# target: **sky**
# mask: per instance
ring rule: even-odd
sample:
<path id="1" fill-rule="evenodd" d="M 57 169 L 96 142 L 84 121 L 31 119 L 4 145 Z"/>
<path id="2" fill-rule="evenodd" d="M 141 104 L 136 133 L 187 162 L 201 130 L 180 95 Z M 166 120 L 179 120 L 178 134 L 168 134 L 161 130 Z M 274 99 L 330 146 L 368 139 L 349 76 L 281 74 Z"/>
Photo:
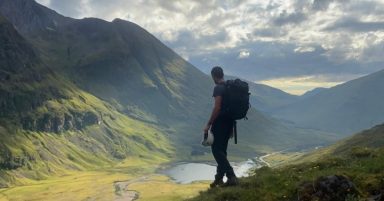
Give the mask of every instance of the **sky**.
<path id="1" fill-rule="evenodd" d="M 254 82 L 266 84 L 276 87 L 293 94 L 301 94 L 316 87 L 329 87 L 384 69 L 384 0 L 64 0 L 36 0 L 40 3 L 66 16 L 76 18 L 95 17 L 111 21 L 116 18 L 125 19 L 140 25 L 158 38 L 172 49 L 204 72 L 208 73 L 212 67 L 218 65 L 224 68 L 225 73 L 238 76 Z"/>

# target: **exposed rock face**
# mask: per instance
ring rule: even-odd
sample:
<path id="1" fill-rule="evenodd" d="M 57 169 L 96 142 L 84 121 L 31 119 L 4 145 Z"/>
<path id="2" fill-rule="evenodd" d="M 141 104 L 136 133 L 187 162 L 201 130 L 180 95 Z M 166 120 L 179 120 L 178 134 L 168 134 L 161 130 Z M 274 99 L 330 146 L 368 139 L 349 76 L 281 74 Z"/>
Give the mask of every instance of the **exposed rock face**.
<path id="1" fill-rule="evenodd" d="M 55 31 L 58 25 L 67 23 L 70 19 L 62 16 L 58 14 L 54 11 L 47 9 L 43 6 L 38 4 L 33 0 L 0 0 L 0 12 L 4 14 L 12 24 L 14 24 L 19 32 L 26 33 L 31 33 L 42 30 L 48 30 Z"/>
<path id="2" fill-rule="evenodd" d="M 63 114 L 57 113 L 45 113 L 42 117 L 34 118 L 30 116 L 23 118 L 21 122 L 23 129 L 28 130 L 34 131 L 49 132 L 60 133 L 67 130 L 80 130 L 87 126 L 101 123 L 101 118 L 96 114 L 89 111 L 84 113 L 76 112 L 71 112 Z"/>
<path id="3" fill-rule="evenodd" d="M 0 117 L 5 116 L 9 116 L 16 113 L 22 113 L 36 108 L 42 105 L 43 101 L 47 100 L 49 98 L 46 93 L 42 93 L 36 94 L 38 93 L 29 92 L 21 93 L 23 92 L 15 93 L 9 91 L 1 90 L 0 88 Z"/>
<path id="4" fill-rule="evenodd" d="M 59 133 L 68 130 L 74 130 L 72 129 L 80 130 L 89 125 L 101 123 L 101 118 L 93 112 L 89 111 L 77 111 L 61 112 L 53 110 L 42 114 L 37 114 L 34 112 L 38 108 L 43 106 L 45 102 L 50 100 L 54 97 L 60 99 L 64 99 L 69 98 L 62 94 L 59 94 L 49 87 L 40 91 L 26 91 L 24 92 L 20 91 L 17 93 L 6 91 L 0 89 L 0 118 L 6 118 L 20 119 L 20 123 L 25 130 Z"/>
<path id="5" fill-rule="evenodd" d="M 331 175 L 333 176 L 322 177 L 318 178 L 314 183 L 310 182 L 305 183 L 300 186 L 298 190 L 298 197 L 299 201 L 338 201 L 345 200 L 349 196 L 357 195 L 358 193 L 354 185 L 347 177 L 338 175 Z"/>
<path id="6" fill-rule="evenodd" d="M 37 62 L 36 55 L 33 49 L 29 45 L 17 32 L 10 23 L 4 21 L 0 23 L 0 70 L 6 71 L 10 73 L 15 73 L 25 69 L 26 68 L 30 68 Z M 2 77 L 6 76 L 3 72 Z"/>
<path id="7" fill-rule="evenodd" d="M 12 153 L 8 148 L 3 145 L 0 144 L 0 150 L 2 150 L 0 154 L 0 169 L 5 169 L 10 170 L 17 169 L 17 168 L 25 166 L 28 162 L 35 161 L 35 158 L 25 152 L 22 154 L 17 156 L 13 154 Z"/>
<path id="8" fill-rule="evenodd" d="M 56 114 L 53 115 L 49 114 L 45 114 L 41 117 L 37 118 L 32 116 L 28 116 L 29 112 L 33 111 L 40 107 L 47 101 L 52 99 L 52 97 L 61 99 L 68 98 L 63 94 L 59 94 L 54 88 L 50 87 L 46 87 L 38 90 L 27 91 L 18 89 L 17 92 L 10 90 L 6 90 L 0 89 L 0 118 L 11 119 L 20 118 L 21 123 L 23 127 L 29 130 L 50 131 L 60 132 L 65 129 L 65 121 L 64 114 L 60 115 Z M 74 126 L 69 126 L 69 130 Z"/>

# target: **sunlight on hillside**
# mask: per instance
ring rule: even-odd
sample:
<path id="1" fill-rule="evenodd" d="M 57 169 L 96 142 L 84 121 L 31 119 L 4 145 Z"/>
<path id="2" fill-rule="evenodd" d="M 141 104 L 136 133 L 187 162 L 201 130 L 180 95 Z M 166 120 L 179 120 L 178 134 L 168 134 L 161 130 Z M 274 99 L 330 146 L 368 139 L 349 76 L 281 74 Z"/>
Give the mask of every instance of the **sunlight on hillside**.
<path id="1" fill-rule="evenodd" d="M 344 83 L 342 82 L 337 82 L 327 81 L 323 79 L 318 79 L 317 77 L 313 76 L 301 76 L 299 77 L 293 77 L 281 78 L 266 80 L 258 81 L 258 83 L 265 84 L 282 90 L 288 93 L 296 95 L 302 95 L 308 91 L 321 87 L 322 88 L 328 88 Z"/>

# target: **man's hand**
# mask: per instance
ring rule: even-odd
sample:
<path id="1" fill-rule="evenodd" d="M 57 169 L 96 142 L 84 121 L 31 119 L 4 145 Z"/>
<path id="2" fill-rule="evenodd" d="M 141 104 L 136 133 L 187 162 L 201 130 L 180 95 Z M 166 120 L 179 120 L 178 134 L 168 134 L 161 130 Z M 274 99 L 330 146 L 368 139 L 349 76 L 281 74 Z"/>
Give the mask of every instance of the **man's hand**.
<path id="1" fill-rule="evenodd" d="M 211 126 L 210 124 L 207 124 L 204 129 L 204 133 L 208 133 L 209 130 Z"/>

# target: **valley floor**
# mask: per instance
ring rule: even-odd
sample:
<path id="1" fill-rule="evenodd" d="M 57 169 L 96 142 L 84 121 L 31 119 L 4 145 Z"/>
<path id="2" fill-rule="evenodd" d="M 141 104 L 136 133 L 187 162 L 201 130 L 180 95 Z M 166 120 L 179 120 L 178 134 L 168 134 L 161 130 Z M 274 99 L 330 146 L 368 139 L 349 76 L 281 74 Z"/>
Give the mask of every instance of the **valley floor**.
<path id="1" fill-rule="evenodd" d="M 210 181 L 195 182 L 188 184 L 183 184 L 177 183 L 169 177 L 158 171 L 161 166 L 161 169 L 170 167 L 170 163 L 162 164 L 148 160 L 144 160 L 137 158 L 131 158 L 121 162 L 113 167 L 87 171 L 79 171 L 65 172 L 65 175 L 54 177 L 44 180 L 37 181 L 29 180 L 23 182 L 23 185 L 4 189 L 0 189 L 0 201 L 76 201 L 84 200 L 88 201 L 92 200 L 109 201 L 131 201 L 135 200 L 156 201 L 176 201 L 190 199 L 199 195 L 199 192 L 208 190 Z M 294 158 L 296 154 L 301 155 L 304 153 L 282 152 L 275 152 L 259 157 L 259 162 L 271 166 L 276 166 Z M 208 156 L 201 158 L 195 158 L 192 162 L 210 161 Z M 246 160 L 238 158 L 233 158 L 239 161 Z"/>
<path id="2" fill-rule="evenodd" d="M 154 174 L 155 166 L 147 165 L 142 164 L 134 167 L 126 165 L 136 161 L 126 161 L 111 169 L 82 172 L 72 172 L 67 175 L 60 177 L 53 177 L 46 180 L 36 181 L 32 181 L 24 185 L 0 190 L 0 201 L 56 201 L 99 200 L 104 201 L 123 200 L 127 201 L 136 199 L 143 200 L 169 201 L 176 200 L 182 200 L 196 196 L 200 190 L 204 190 L 208 188 L 208 183 L 198 182 L 190 184 L 178 184 L 174 182 L 168 177 L 158 174 Z"/>

